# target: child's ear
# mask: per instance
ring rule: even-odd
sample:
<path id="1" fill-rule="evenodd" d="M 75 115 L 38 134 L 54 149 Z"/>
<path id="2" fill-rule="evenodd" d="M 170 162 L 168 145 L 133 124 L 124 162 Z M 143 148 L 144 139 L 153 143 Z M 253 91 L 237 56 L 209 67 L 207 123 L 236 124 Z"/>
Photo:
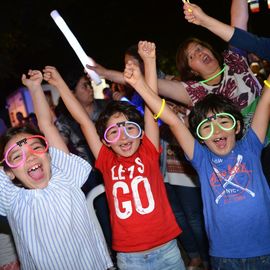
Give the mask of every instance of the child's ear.
<path id="1" fill-rule="evenodd" d="M 15 177 L 14 173 L 10 170 L 5 170 L 6 175 L 8 176 L 11 181 L 15 179 Z"/>
<path id="2" fill-rule="evenodd" d="M 112 146 L 108 143 L 103 139 L 102 138 L 102 143 L 106 145 L 107 147 L 111 147 Z"/>
<path id="3" fill-rule="evenodd" d="M 143 138 L 145 133 L 144 134 L 144 130 L 143 129 L 140 137 L 141 138 Z"/>
<path id="4" fill-rule="evenodd" d="M 239 120 L 238 119 L 236 123 L 235 134 L 238 134 L 241 130 L 241 125 Z"/>

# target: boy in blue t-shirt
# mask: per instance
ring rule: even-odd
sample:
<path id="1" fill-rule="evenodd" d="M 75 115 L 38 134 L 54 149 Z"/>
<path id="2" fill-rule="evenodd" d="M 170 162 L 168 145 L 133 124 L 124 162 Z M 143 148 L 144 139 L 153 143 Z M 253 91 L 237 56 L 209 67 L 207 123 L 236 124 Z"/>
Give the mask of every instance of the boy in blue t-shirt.
<path id="1" fill-rule="evenodd" d="M 205 225 L 209 239 L 212 270 L 270 269 L 270 191 L 261 168 L 260 157 L 269 121 L 270 109 L 270 82 L 266 81 L 263 93 L 255 112 L 251 126 L 246 135 L 242 138 L 243 120 L 240 111 L 230 100 L 220 95 L 210 94 L 196 104 L 189 117 L 190 131 L 185 125 L 165 103 L 161 98 L 148 87 L 136 87 L 140 78 L 140 72 L 131 60 L 126 66 L 125 73 L 130 74 L 129 82 L 143 98 L 148 106 L 169 126 L 186 155 L 198 172 L 200 179 L 204 207 Z"/>

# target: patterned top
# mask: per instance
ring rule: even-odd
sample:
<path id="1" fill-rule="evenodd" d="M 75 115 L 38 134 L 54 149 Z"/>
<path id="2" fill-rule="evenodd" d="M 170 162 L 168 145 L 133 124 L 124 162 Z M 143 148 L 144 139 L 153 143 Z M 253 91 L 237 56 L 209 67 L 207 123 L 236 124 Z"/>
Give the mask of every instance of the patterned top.
<path id="1" fill-rule="evenodd" d="M 59 116 L 55 122 L 56 127 L 66 142 L 70 152 L 77 155 L 81 157 L 90 163 L 94 167 L 95 158 L 94 157 L 81 130 L 80 125 L 73 119 L 69 113 L 62 112 Z M 93 122 L 97 121 L 99 115 L 104 108 L 108 102 L 107 100 L 94 100 L 93 107 L 94 105 L 93 114 L 88 116 Z"/>
<path id="2" fill-rule="evenodd" d="M 7 216 L 13 234 L 21 264 L 21 269 L 30 270 L 35 269 L 54 270 L 58 269 L 73 270 L 106 269 L 112 266 L 112 264 L 105 244 L 102 240 L 97 229 L 90 219 L 84 195 L 80 188 L 86 180 L 91 169 L 90 165 L 85 161 L 79 157 L 72 154 L 67 154 L 55 148 L 50 148 L 51 164 L 51 170 L 52 176 L 47 187 L 43 189 L 31 189 L 19 188 L 12 183 L 4 172 L 0 169 L 0 214 Z"/>
<path id="3" fill-rule="evenodd" d="M 216 85 L 209 85 L 195 81 L 188 81 L 183 83 L 192 101 L 193 105 L 198 101 L 205 97 L 208 93 L 221 94 L 229 98 L 242 109 L 251 104 L 260 93 L 262 88 L 255 76 L 250 69 L 245 57 L 242 56 L 232 51 L 228 50 L 224 52 L 224 63 L 226 64 L 222 79 L 220 83 Z"/>

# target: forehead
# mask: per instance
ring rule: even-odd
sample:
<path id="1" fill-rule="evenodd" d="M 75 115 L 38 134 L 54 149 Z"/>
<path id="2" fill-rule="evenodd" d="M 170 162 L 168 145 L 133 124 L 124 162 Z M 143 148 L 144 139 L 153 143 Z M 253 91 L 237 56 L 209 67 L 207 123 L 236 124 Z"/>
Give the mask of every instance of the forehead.
<path id="1" fill-rule="evenodd" d="M 15 144 L 19 141 L 23 139 L 34 135 L 27 133 L 19 133 L 21 134 L 17 134 L 12 137 L 8 142 L 5 147 L 4 151 L 5 151 L 11 146 Z"/>
<path id="2" fill-rule="evenodd" d="M 190 53 L 198 47 L 198 46 L 203 47 L 205 46 L 203 46 L 197 42 L 190 42 L 187 47 L 186 49 L 186 53 L 189 54 Z"/>
<path id="3" fill-rule="evenodd" d="M 88 80 L 89 79 L 84 76 L 82 76 L 78 81 L 76 85 L 76 87 L 83 85 L 85 83 L 90 84 L 90 81 Z"/>
<path id="4" fill-rule="evenodd" d="M 133 56 L 129 54 L 126 54 L 125 57 L 125 63 L 126 63 L 130 60 L 131 60 L 138 64 L 139 63 L 138 59 Z"/>
<path id="5" fill-rule="evenodd" d="M 116 113 L 112 115 L 109 119 L 107 123 L 107 127 L 114 124 L 121 122 L 126 121 L 128 120 L 126 116 L 122 113 L 118 112 L 120 113 Z"/>

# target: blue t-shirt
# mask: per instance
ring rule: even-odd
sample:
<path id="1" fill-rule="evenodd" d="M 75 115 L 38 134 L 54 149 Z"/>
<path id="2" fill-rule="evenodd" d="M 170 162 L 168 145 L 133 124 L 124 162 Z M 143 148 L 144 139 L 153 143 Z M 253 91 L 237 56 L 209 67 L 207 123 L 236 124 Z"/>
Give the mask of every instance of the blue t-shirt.
<path id="1" fill-rule="evenodd" d="M 244 138 L 236 142 L 235 148 L 226 156 L 217 156 L 206 147 L 195 141 L 194 157 L 192 163 L 198 173 L 200 178 L 204 210 L 205 223 L 210 245 L 210 256 L 229 258 L 245 258 L 263 255 L 270 254 L 270 191 L 261 167 L 260 157 L 263 146 L 252 129 L 249 129 Z"/>

